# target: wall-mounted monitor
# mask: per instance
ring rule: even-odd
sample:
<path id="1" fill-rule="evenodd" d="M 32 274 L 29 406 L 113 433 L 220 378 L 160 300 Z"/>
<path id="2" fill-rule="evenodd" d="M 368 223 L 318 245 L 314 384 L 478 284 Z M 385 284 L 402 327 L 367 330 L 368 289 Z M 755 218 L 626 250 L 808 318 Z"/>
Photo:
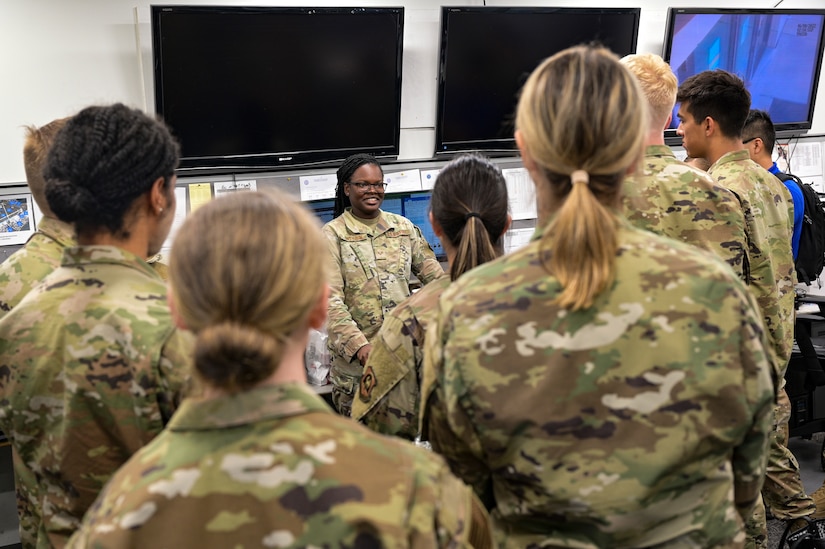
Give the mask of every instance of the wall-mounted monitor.
<path id="1" fill-rule="evenodd" d="M 513 137 L 515 109 L 520 91 L 528 76 L 542 60 L 570 46 L 597 41 L 620 56 L 635 53 L 639 26 L 640 8 L 466 7 L 442 7 L 436 131 L 436 155 L 483 149 L 489 155 L 499 151 L 511 154 L 516 147 Z"/>
<path id="2" fill-rule="evenodd" d="M 219 171 L 261 169 L 338 162 L 357 151 L 372 154 L 379 158 L 396 158 L 399 152 L 403 25 L 403 8 L 348 8 L 185 6 L 151 6 L 152 26 L 155 108 L 182 143 L 182 170 Z"/>
<path id="3" fill-rule="evenodd" d="M 680 83 L 689 77 L 706 70 L 722 69 L 736 74 L 743 79 L 752 96 L 752 108 L 768 111 L 778 131 L 784 132 L 810 129 L 823 57 L 823 38 L 825 30 L 825 9 L 788 10 L 782 9 L 738 9 L 670 8 L 667 22 L 663 57 L 670 64 Z M 676 139 L 675 128 L 679 125 L 675 115 L 670 128 L 665 133 L 665 137 Z"/>

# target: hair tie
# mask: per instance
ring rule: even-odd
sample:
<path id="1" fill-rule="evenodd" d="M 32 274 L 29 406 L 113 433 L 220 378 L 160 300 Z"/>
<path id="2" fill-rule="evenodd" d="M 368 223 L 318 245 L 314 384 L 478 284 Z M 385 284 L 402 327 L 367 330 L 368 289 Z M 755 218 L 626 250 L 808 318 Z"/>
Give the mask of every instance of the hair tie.
<path id="1" fill-rule="evenodd" d="M 584 185 L 589 185 L 589 174 L 584 170 L 574 170 L 570 175 L 570 177 L 572 184 L 581 183 L 586 184 Z"/>
<path id="2" fill-rule="evenodd" d="M 470 212 L 466 213 L 464 218 L 466 222 L 467 221 L 472 217 L 476 217 L 477 218 L 482 219 L 481 215 L 479 213 L 470 211 L 472 212 Z"/>

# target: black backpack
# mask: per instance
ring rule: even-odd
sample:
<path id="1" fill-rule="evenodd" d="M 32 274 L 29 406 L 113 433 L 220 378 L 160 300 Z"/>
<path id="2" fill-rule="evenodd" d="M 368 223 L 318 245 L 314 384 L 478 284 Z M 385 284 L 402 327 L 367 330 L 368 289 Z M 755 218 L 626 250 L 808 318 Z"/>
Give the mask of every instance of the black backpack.
<path id="1" fill-rule="evenodd" d="M 825 212 L 818 194 L 811 185 L 803 183 L 799 178 L 791 174 L 777 172 L 776 176 L 782 181 L 791 180 L 799 186 L 804 197 L 804 214 L 800 240 L 798 256 L 795 263 L 798 281 L 810 285 L 812 281 L 817 280 L 825 265 Z"/>

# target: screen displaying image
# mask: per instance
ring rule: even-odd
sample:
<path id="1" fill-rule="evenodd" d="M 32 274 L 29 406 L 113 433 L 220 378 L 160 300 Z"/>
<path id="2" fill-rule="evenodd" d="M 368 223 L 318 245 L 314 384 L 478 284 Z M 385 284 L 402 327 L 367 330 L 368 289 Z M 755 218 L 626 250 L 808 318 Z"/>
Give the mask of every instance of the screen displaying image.
<path id="1" fill-rule="evenodd" d="M 788 12 L 788 10 L 772 12 L 708 10 L 693 10 L 671 9 L 665 55 L 680 83 L 689 77 L 705 70 L 723 69 L 737 75 L 743 79 L 752 97 L 752 108 L 768 111 L 778 129 L 806 129 L 811 127 L 814 103 L 822 57 L 823 22 L 825 18 L 825 11 Z M 675 110 L 671 128 L 678 127 Z"/>

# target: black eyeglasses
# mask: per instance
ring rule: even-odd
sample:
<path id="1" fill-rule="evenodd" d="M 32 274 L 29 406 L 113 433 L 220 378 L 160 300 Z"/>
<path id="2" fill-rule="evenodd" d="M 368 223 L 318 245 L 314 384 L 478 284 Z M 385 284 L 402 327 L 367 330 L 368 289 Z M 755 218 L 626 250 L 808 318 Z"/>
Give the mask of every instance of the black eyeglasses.
<path id="1" fill-rule="evenodd" d="M 368 190 L 380 191 L 384 191 L 387 187 L 387 183 L 383 182 L 375 183 L 361 182 L 348 182 L 352 185 L 360 192 L 365 192 Z"/>
<path id="2" fill-rule="evenodd" d="M 752 137 L 742 141 L 742 144 L 746 144 L 758 138 L 758 136 L 756 137 Z"/>

